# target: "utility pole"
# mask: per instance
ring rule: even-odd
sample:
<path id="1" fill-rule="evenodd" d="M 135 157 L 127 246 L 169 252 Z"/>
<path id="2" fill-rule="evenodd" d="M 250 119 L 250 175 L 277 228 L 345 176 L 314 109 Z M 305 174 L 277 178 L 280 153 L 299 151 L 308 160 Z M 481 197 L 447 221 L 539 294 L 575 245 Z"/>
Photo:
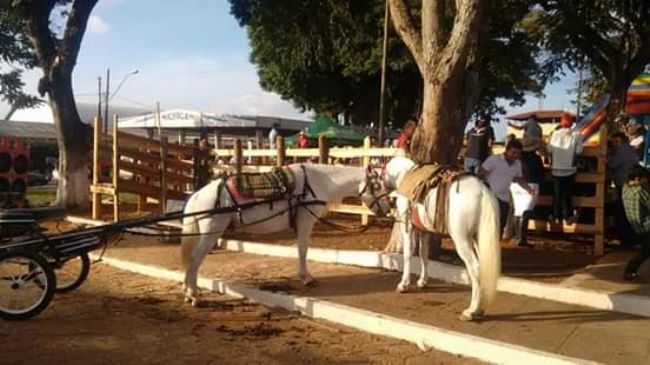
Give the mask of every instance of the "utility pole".
<path id="1" fill-rule="evenodd" d="M 581 109 L 583 84 L 583 66 L 582 61 L 579 67 L 579 74 L 578 87 L 576 105 L 576 118 L 580 118 L 581 113 Z"/>
<path id="2" fill-rule="evenodd" d="M 379 146 L 383 146 L 384 140 L 384 116 L 385 94 L 386 78 L 387 58 L 387 54 L 389 22 L 390 13 L 388 0 L 385 0 L 384 34 L 383 45 L 382 65 L 381 74 L 380 96 L 378 136 L 378 140 L 377 142 Z"/>
<path id="3" fill-rule="evenodd" d="M 108 135 L 108 130 L 109 112 L 108 108 L 109 108 L 110 83 L 110 69 L 107 68 L 106 75 L 106 86 L 105 101 L 104 122 L 104 134 Z"/>

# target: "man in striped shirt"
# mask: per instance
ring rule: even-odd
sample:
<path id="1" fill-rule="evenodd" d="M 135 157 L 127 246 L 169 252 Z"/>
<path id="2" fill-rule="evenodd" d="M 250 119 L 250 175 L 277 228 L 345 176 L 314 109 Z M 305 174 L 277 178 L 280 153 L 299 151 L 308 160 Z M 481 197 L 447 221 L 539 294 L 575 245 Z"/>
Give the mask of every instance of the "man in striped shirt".
<path id="1" fill-rule="evenodd" d="M 628 262 L 624 275 L 624 280 L 635 280 L 638 276 L 638 270 L 645 260 L 650 259 L 650 188 L 648 185 L 650 174 L 645 168 L 638 165 L 629 171 L 628 180 L 624 185 L 622 191 L 622 197 L 625 213 L 631 226 L 639 238 L 641 246 L 641 251 Z"/>

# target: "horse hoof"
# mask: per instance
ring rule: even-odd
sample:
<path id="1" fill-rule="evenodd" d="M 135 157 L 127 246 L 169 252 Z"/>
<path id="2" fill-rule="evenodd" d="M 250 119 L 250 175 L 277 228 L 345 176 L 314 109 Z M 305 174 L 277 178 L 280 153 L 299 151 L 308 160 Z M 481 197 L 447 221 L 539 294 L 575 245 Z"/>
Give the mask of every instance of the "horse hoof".
<path id="1" fill-rule="evenodd" d="M 306 287 L 317 287 L 318 285 L 318 281 L 314 280 L 315 279 L 311 279 L 303 282 L 303 285 Z"/>
<path id="2" fill-rule="evenodd" d="M 418 289 L 422 289 L 426 287 L 427 285 L 427 281 L 420 281 L 420 279 L 417 283 L 417 287 Z"/>
<path id="3" fill-rule="evenodd" d="M 399 284 L 396 289 L 396 292 L 399 293 L 407 293 L 409 289 L 409 287 L 410 286 L 406 285 Z"/>
<path id="4" fill-rule="evenodd" d="M 463 312 L 459 317 L 460 320 L 466 322 L 479 320 L 483 318 L 484 316 L 484 312 L 482 311 L 478 311 L 475 313 Z"/>
<path id="5" fill-rule="evenodd" d="M 190 303 L 192 302 L 192 298 L 188 297 L 184 297 L 184 303 Z"/>
<path id="6" fill-rule="evenodd" d="M 200 306 L 200 303 L 198 299 L 194 298 L 191 301 L 191 303 L 192 307 L 196 308 Z"/>

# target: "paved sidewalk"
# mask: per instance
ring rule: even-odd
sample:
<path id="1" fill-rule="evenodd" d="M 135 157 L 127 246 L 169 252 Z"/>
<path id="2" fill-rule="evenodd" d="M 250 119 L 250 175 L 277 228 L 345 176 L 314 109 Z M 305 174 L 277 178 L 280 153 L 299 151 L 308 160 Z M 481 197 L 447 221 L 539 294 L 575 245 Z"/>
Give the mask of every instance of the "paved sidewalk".
<path id="1" fill-rule="evenodd" d="M 297 260 L 220 251 L 208 257 L 201 271 L 202 275 L 244 282 L 267 290 L 284 291 L 297 295 L 317 297 L 439 327 L 577 358 L 612 364 L 650 364 L 650 318 L 643 318 L 504 293 L 500 293 L 496 301 L 488 310 L 488 317 L 482 323 L 466 323 L 456 319 L 469 302 L 469 288 L 434 281 L 423 291 L 397 295 L 393 290 L 401 274 L 374 270 L 309 262 L 310 269 L 321 285 L 315 288 L 304 288 L 295 280 Z M 154 241 L 139 238 L 128 240 L 142 242 L 137 246 L 125 244 L 117 248 L 111 248 L 107 254 L 112 257 L 180 270 L 179 248 L 175 245 L 161 245 Z M 594 268 L 593 280 L 586 277 L 574 280 L 578 286 L 591 285 L 602 281 L 599 267 Z M 634 290 L 621 288 L 612 283 L 614 290 Z M 638 285 L 639 290 L 645 290 L 644 285 Z"/>

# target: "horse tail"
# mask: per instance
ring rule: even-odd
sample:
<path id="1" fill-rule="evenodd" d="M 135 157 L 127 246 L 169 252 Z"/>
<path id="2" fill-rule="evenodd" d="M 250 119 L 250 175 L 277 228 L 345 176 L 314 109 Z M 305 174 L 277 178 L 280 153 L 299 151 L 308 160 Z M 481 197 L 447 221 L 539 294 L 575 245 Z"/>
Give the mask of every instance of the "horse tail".
<path id="1" fill-rule="evenodd" d="M 190 267 L 192 255 L 200 239 L 199 233 L 200 233 L 199 225 L 196 216 L 191 216 L 182 218 L 182 233 L 181 254 L 183 267 L 187 269 Z M 196 200 L 193 195 L 188 201 L 183 211 L 185 214 L 190 213 L 194 210 L 192 206 Z"/>
<path id="2" fill-rule="evenodd" d="M 499 208 L 496 199 L 489 189 L 484 186 L 482 190 L 480 202 L 480 214 L 478 230 L 478 237 L 479 278 L 486 304 L 490 303 L 496 295 L 498 278 L 499 278 L 501 269 L 501 258 Z"/>

